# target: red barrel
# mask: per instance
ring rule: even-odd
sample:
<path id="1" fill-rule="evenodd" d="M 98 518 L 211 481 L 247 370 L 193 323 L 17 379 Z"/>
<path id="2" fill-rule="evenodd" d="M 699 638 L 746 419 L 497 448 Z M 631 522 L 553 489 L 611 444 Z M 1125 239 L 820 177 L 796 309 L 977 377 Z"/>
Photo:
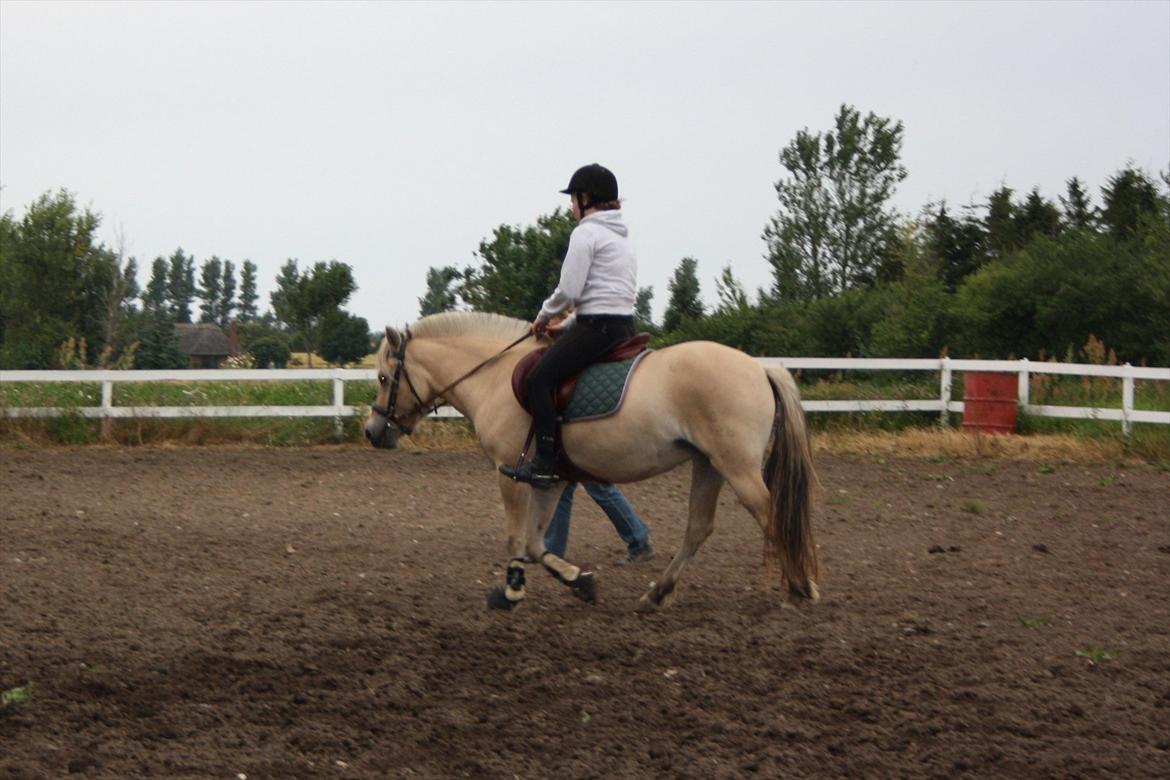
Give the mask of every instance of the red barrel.
<path id="1" fill-rule="evenodd" d="M 978 432 L 996 434 L 1010 434 L 1016 431 L 1018 407 L 1018 379 L 1015 373 L 968 372 L 965 376 L 964 407 L 962 427 L 965 432 Z"/>

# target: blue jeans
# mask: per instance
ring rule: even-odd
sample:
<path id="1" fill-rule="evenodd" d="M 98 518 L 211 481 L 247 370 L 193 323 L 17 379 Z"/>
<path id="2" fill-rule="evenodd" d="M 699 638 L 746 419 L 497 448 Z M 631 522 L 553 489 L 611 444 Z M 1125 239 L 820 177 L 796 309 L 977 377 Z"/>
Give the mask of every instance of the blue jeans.
<path id="1" fill-rule="evenodd" d="M 607 515 L 621 539 L 626 543 L 630 553 L 634 553 L 649 545 L 649 530 L 618 488 L 613 485 L 585 483 L 586 491 Z M 578 483 L 569 482 L 564 489 L 544 538 L 546 549 L 559 557 L 564 557 L 568 541 L 574 494 Z"/>

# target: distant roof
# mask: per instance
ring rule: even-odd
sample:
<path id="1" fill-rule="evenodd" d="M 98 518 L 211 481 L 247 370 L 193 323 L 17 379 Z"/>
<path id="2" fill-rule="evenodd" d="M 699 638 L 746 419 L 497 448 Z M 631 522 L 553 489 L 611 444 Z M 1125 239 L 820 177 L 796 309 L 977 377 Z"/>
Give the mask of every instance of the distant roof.
<path id="1" fill-rule="evenodd" d="M 227 336 L 220 327 L 211 323 L 177 323 L 175 326 L 179 339 L 180 350 L 185 354 L 192 356 L 226 356 L 230 354 L 230 343 Z"/>

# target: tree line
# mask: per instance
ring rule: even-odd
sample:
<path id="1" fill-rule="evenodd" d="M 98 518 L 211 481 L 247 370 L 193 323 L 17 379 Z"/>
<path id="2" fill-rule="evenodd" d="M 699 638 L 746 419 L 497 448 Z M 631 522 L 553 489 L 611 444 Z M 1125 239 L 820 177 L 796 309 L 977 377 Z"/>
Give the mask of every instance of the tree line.
<path id="1" fill-rule="evenodd" d="M 783 173 L 775 184 L 777 211 L 760 232 L 773 281 L 769 287 L 748 292 L 729 263 L 715 280 L 713 301 L 705 302 L 694 256 L 681 258 L 667 284 L 667 305 L 661 322 L 652 317 L 653 286 L 638 289 L 635 314 L 642 329 L 652 332 L 659 346 L 697 338 L 718 341 L 757 355 L 910 357 L 1073 358 L 1086 343 L 1105 343 L 1118 360 L 1170 366 L 1170 173 L 1153 176 L 1129 164 L 1107 179 L 1096 198 L 1075 175 L 1055 201 L 1033 188 L 1022 194 L 1003 184 L 983 201 L 957 206 L 944 202 L 926 204 L 915 216 L 897 213 L 892 198 L 908 172 L 901 161 L 903 123 L 843 105 L 826 131 L 801 130 L 778 154 Z M 290 258 L 277 275 L 269 309 L 260 313 L 255 264 L 212 256 L 199 263 L 181 249 L 152 261 L 145 288 L 139 287 L 137 260 L 95 240 L 101 216 L 78 206 L 70 192 L 42 194 L 20 218 L 0 214 L 0 368 L 108 367 L 165 368 L 187 365 L 178 348 L 177 322 L 236 323 L 241 345 L 260 366 L 285 364 L 293 347 L 344 364 L 367 355 L 376 341 L 365 320 L 342 309 L 357 287 L 350 265 L 332 260 L 305 266 Z M 575 220 L 559 208 L 527 226 L 500 225 L 479 243 L 474 265 L 430 267 L 420 314 L 463 308 L 530 319 L 555 286 Z"/>
<path id="2" fill-rule="evenodd" d="M 317 354 L 334 363 L 356 362 L 370 352 L 372 339 L 367 322 L 341 308 L 357 288 L 350 265 L 336 261 L 318 262 L 301 270 L 297 260 L 289 259 L 278 275 L 269 310 L 260 313 L 256 264 L 245 259 L 239 267 L 231 260 L 212 256 L 200 262 L 179 248 L 168 257 L 154 257 L 145 287 L 140 287 L 138 262 L 120 247 L 108 247 L 95 239 L 101 216 L 78 206 L 72 193 L 64 190 L 42 194 L 18 220 L 11 212 L 0 215 L 0 369 L 39 369 L 85 367 L 158 369 L 187 367 L 188 359 L 180 350 L 177 325 L 196 321 L 226 328 L 235 323 L 240 347 L 258 367 L 286 365 L 294 348 Z"/>
<path id="3" fill-rule="evenodd" d="M 1003 184 L 983 201 L 955 207 L 947 202 L 927 203 L 917 215 L 898 214 L 890 201 L 908 172 L 901 162 L 903 123 L 842 105 L 829 129 L 817 133 L 803 128 L 778 154 L 783 174 L 775 184 L 778 209 L 761 231 L 773 279 L 769 288 L 748 292 L 728 264 L 714 281 L 714 302 L 704 303 L 695 257 L 682 257 L 667 285 L 668 302 L 661 323 L 651 318 L 653 287 L 639 289 L 636 312 L 641 327 L 654 333 L 659 346 L 696 338 L 718 341 L 757 355 L 904 357 L 936 357 L 942 354 L 983 358 L 1078 359 L 1084 344 L 1104 342 L 1118 360 L 1170 366 L 1170 175 L 1153 176 L 1131 165 L 1120 169 L 1101 187 L 1097 203 L 1082 180 L 1072 176 L 1056 202 L 1034 187 L 1023 195 Z M 530 319 L 556 283 L 574 220 L 559 208 L 530 226 L 501 225 L 479 244 L 474 265 L 430 267 L 419 309 L 422 315 L 463 307 Z"/>

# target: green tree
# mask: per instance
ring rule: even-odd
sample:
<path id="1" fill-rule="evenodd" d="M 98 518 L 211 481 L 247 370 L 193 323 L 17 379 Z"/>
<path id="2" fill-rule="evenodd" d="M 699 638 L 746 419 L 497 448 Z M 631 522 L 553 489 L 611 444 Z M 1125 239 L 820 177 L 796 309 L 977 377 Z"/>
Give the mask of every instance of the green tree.
<path id="1" fill-rule="evenodd" d="M 257 302 L 258 298 L 257 287 L 257 265 L 249 260 L 243 260 L 238 307 L 239 311 L 239 318 L 241 322 L 248 322 L 256 319 L 258 315 Z"/>
<path id="2" fill-rule="evenodd" d="M 220 258 L 214 255 L 202 263 L 199 285 L 196 293 L 201 300 L 200 309 L 200 322 L 207 323 L 220 323 L 221 315 L 223 272 L 223 264 Z"/>
<path id="3" fill-rule="evenodd" d="M 634 317 L 637 330 L 654 333 L 658 330 L 653 320 L 652 306 L 653 296 L 653 286 L 638 288 L 636 296 Z"/>
<path id="4" fill-rule="evenodd" d="M 842 104 L 835 119 L 834 129 L 825 133 L 810 133 L 806 127 L 780 152 L 780 161 L 790 175 L 774 184 L 781 207 L 763 231 L 774 275 L 773 296 L 780 301 L 818 298 L 896 274 L 897 242 L 895 228 L 896 216 L 890 202 L 897 186 L 908 174 L 900 162 L 903 124 L 871 113 L 862 118 L 858 109 Z"/>
<path id="5" fill-rule="evenodd" d="M 966 280 L 957 295 L 955 310 L 958 317 L 963 352 L 980 357 L 1039 357 L 1064 354 L 1081 346 L 1092 333 L 1116 350 L 1120 359 L 1136 363 L 1144 361 L 1163 366 L 1170 360 L 1170 251 L 1170 227 L 1158 220 L 1147 220 L 1130 240 L 1118 241 L 1107 235 L 1074 230 L 1058 238 L 1038 237 L 1025 248 L 987 265 Z"/>
<path id="6" fill-rule="evenodd" d="M 1039 235 L 1053 237 L 1058 236 L 1062 229 L 1060 212 L 1054 203 L 1042 197 L 1039 192 L 1039 188 L 1035 187 L 1029 194 L 1016 214 L 1016 230 L 1017 240 L 1023 245 Z"/>
<path id="7" fill-rule="evenodd" d="M 218 307 L 219 323 L 222 328 L 226 328 L 236 307 L 235 297 L 237 284 L 234 264 L 229 260 L 224 260 L 220 301 Z"/>
<path id="8" fill-rule="evenodd" d="M 370 336 L 368 322 L 363 318 L 354 316 L 344 312 L 338 311 L 328 315 L 323 323 L 321 341 L 318 353 L 329 362 L 341 365 L 358 362 L 371 352 Z"/>
<path id="9" fill-rule="evenodd" d="M 356 289 L 350 265 L 336 261 L 318 262 L 301 274 L 296 260 L 290 259 L 282 269 L 277 279 L 277 289 L 272 293 L 271 300 L 276 316 L 299 333 L 311 368 L 313 351 L 320 347 L 325 323 L 330 316 L 336 316 L 342 306 Z"/>
<path id="10" fill-rule="evenodd" d="M 150 280 L 142 294 L 143 310 L 160 313 L 167 310 L 168 270 L 168 264 L 166 258 L 160 256 L 155 258 L 152 264 Z"/>
<path id="11" fill-rule="evenodd" d="M 1127 167 L 1111 177 L 1102 189 L 1103 207 L 1101 213 L 1101 221 L 1115 239 L 1120 240 L 1136 235 L 1143 219 L 1157 216 L 1167 208 L 1167 199 L 1160 194 L 1156 185 L 1145 173 L 1132 167 Z"/>
<path id="12" fill-rule="evenodd" d="M 269 335 L 257 339 L 249 345 L 248 350 L 253 356 L 256 366 L 260 368 L 285 368 L 292 355 L 288 343 L 278 335 Z"/>
<path id="13" fill-rule="evenodd" d="M 1096 210 L 1091 204 L 1090 199 L 1081 182 L 1076 176 L 1066 181 L 1066 196 L 1060 197 L 1065 223 L 1069 228 L 1085 230 L 1094 228 L 1096 219 Z"/>
<path id="14" fill-rule="evenodd" d="M 1002 257 L 1022 246 L 1018 234 L 1017 207 L 1013 201 L 1013 191 L 1008 187 L 1002 186 L 989 196 L 986 216 L 984 223 L 989 251 L 992 257 Z"/>
<path id="15" fill-rule="evenodd" d="M 704 308 L 700 298 L 700 283 L 696 272 L 697 260 L 688 257 L 681 260 L 671 280 L 668 284 L 669 298 L 663 321 L 663 329 L 668 332 L 677 329 L 685 320 L 703 318 Z"/>
<path id="16" fill-rule="evenodd" d="M 460 272 L 455 267 L 447 266 L 440 268 L 432 267 L 428 268 L 426 279 L 427 290 L 425 295 L 419 299 L 421 317 L 456 309 L 457 295 L 453 287 L 454 283 L 462 278 Z"/>
<path id="17" fill-rule="evenodd" d="M 715 312 L 743 312 L 751 307 L 747 294 L 741 282 L 735 277 L 730 264 L 724 267 L 720 276 L 716 278 L 716 291 L 719 302 Z"/>
<path id="18" fill-rule="evenodd" d="M 94 243 L 94 235 L 101 218 L 87 209 L 79 209 L 72 194 L 65 190 L 42 195 L 29 205 L 24 216 L 18 221 L 9 213 L 3 215 L 0 239 L 0 368 L 50 368 L 54 366 L 58 348 L 68 338 L 85 339 L 95 351 L 101 343 L 102 301 L 107 292 L 113 271 L 110 253 Z"/>
<path id="19" fill-rule="evenodd" d="M 177 369 L 186 368 L 188 364 L 186 356 L 181 352 L 175 324 L 169 313 L 160 309 L 145 308 L 135 319 L 134 339 L 138 346 L 134 356 L 134 364 L 136 369 Z"/>
<path id="20" fill-rule="evenodd" d="M 942 279 L 927 256 L 920 252 L 916 241 L 910 235 L 904 238 L 905 271 L 903 278 L 879 290 L 881 317 L 874 325 L 870 345 L 871 354 L 880 357 L 934 358 L 946 345 L 951 326 L 950 313 L 953 296 L 947 293 Z"/>
<path id="21" fill-rule="evenodd" d="M 184 254 L 182 249 L 178 248 L 170 257 L 167 278 L 167 300 L 170 313 L 175 322 L 191 323 L 191 303 L 196 293 L 196 288 L 194 276 L 194 258 Z"/>
<path id="22" fill-rule="evenodd" d="M 980 221 L 968 214 L 956 220 L 947 212 L 946 203 L 938 205 L 938 214 L 928 214 L 924 226 L 926 259 L 934 264 L 946 292 L 953 294 L 965 277 L 979 268 L 986 261 L 986 235 Z"/>
<path id="23" fill-rule="evenodd" d="M 536 225 L 525 227 L 502 225 L 495 229 L 491 239 L 482 241 L 477 254 L 480 260 L 479 266 L 467 269 L 458 291 L 461 298 L 474 310 L 492 312 L 527 320 L 535 317 L 545 298 L 553 292 L 559 280 L 560 266 L 567 251 L 570 235 L 576 223 L 571 214 L 558 209 L 551 214 L 538 217 Z"/>

